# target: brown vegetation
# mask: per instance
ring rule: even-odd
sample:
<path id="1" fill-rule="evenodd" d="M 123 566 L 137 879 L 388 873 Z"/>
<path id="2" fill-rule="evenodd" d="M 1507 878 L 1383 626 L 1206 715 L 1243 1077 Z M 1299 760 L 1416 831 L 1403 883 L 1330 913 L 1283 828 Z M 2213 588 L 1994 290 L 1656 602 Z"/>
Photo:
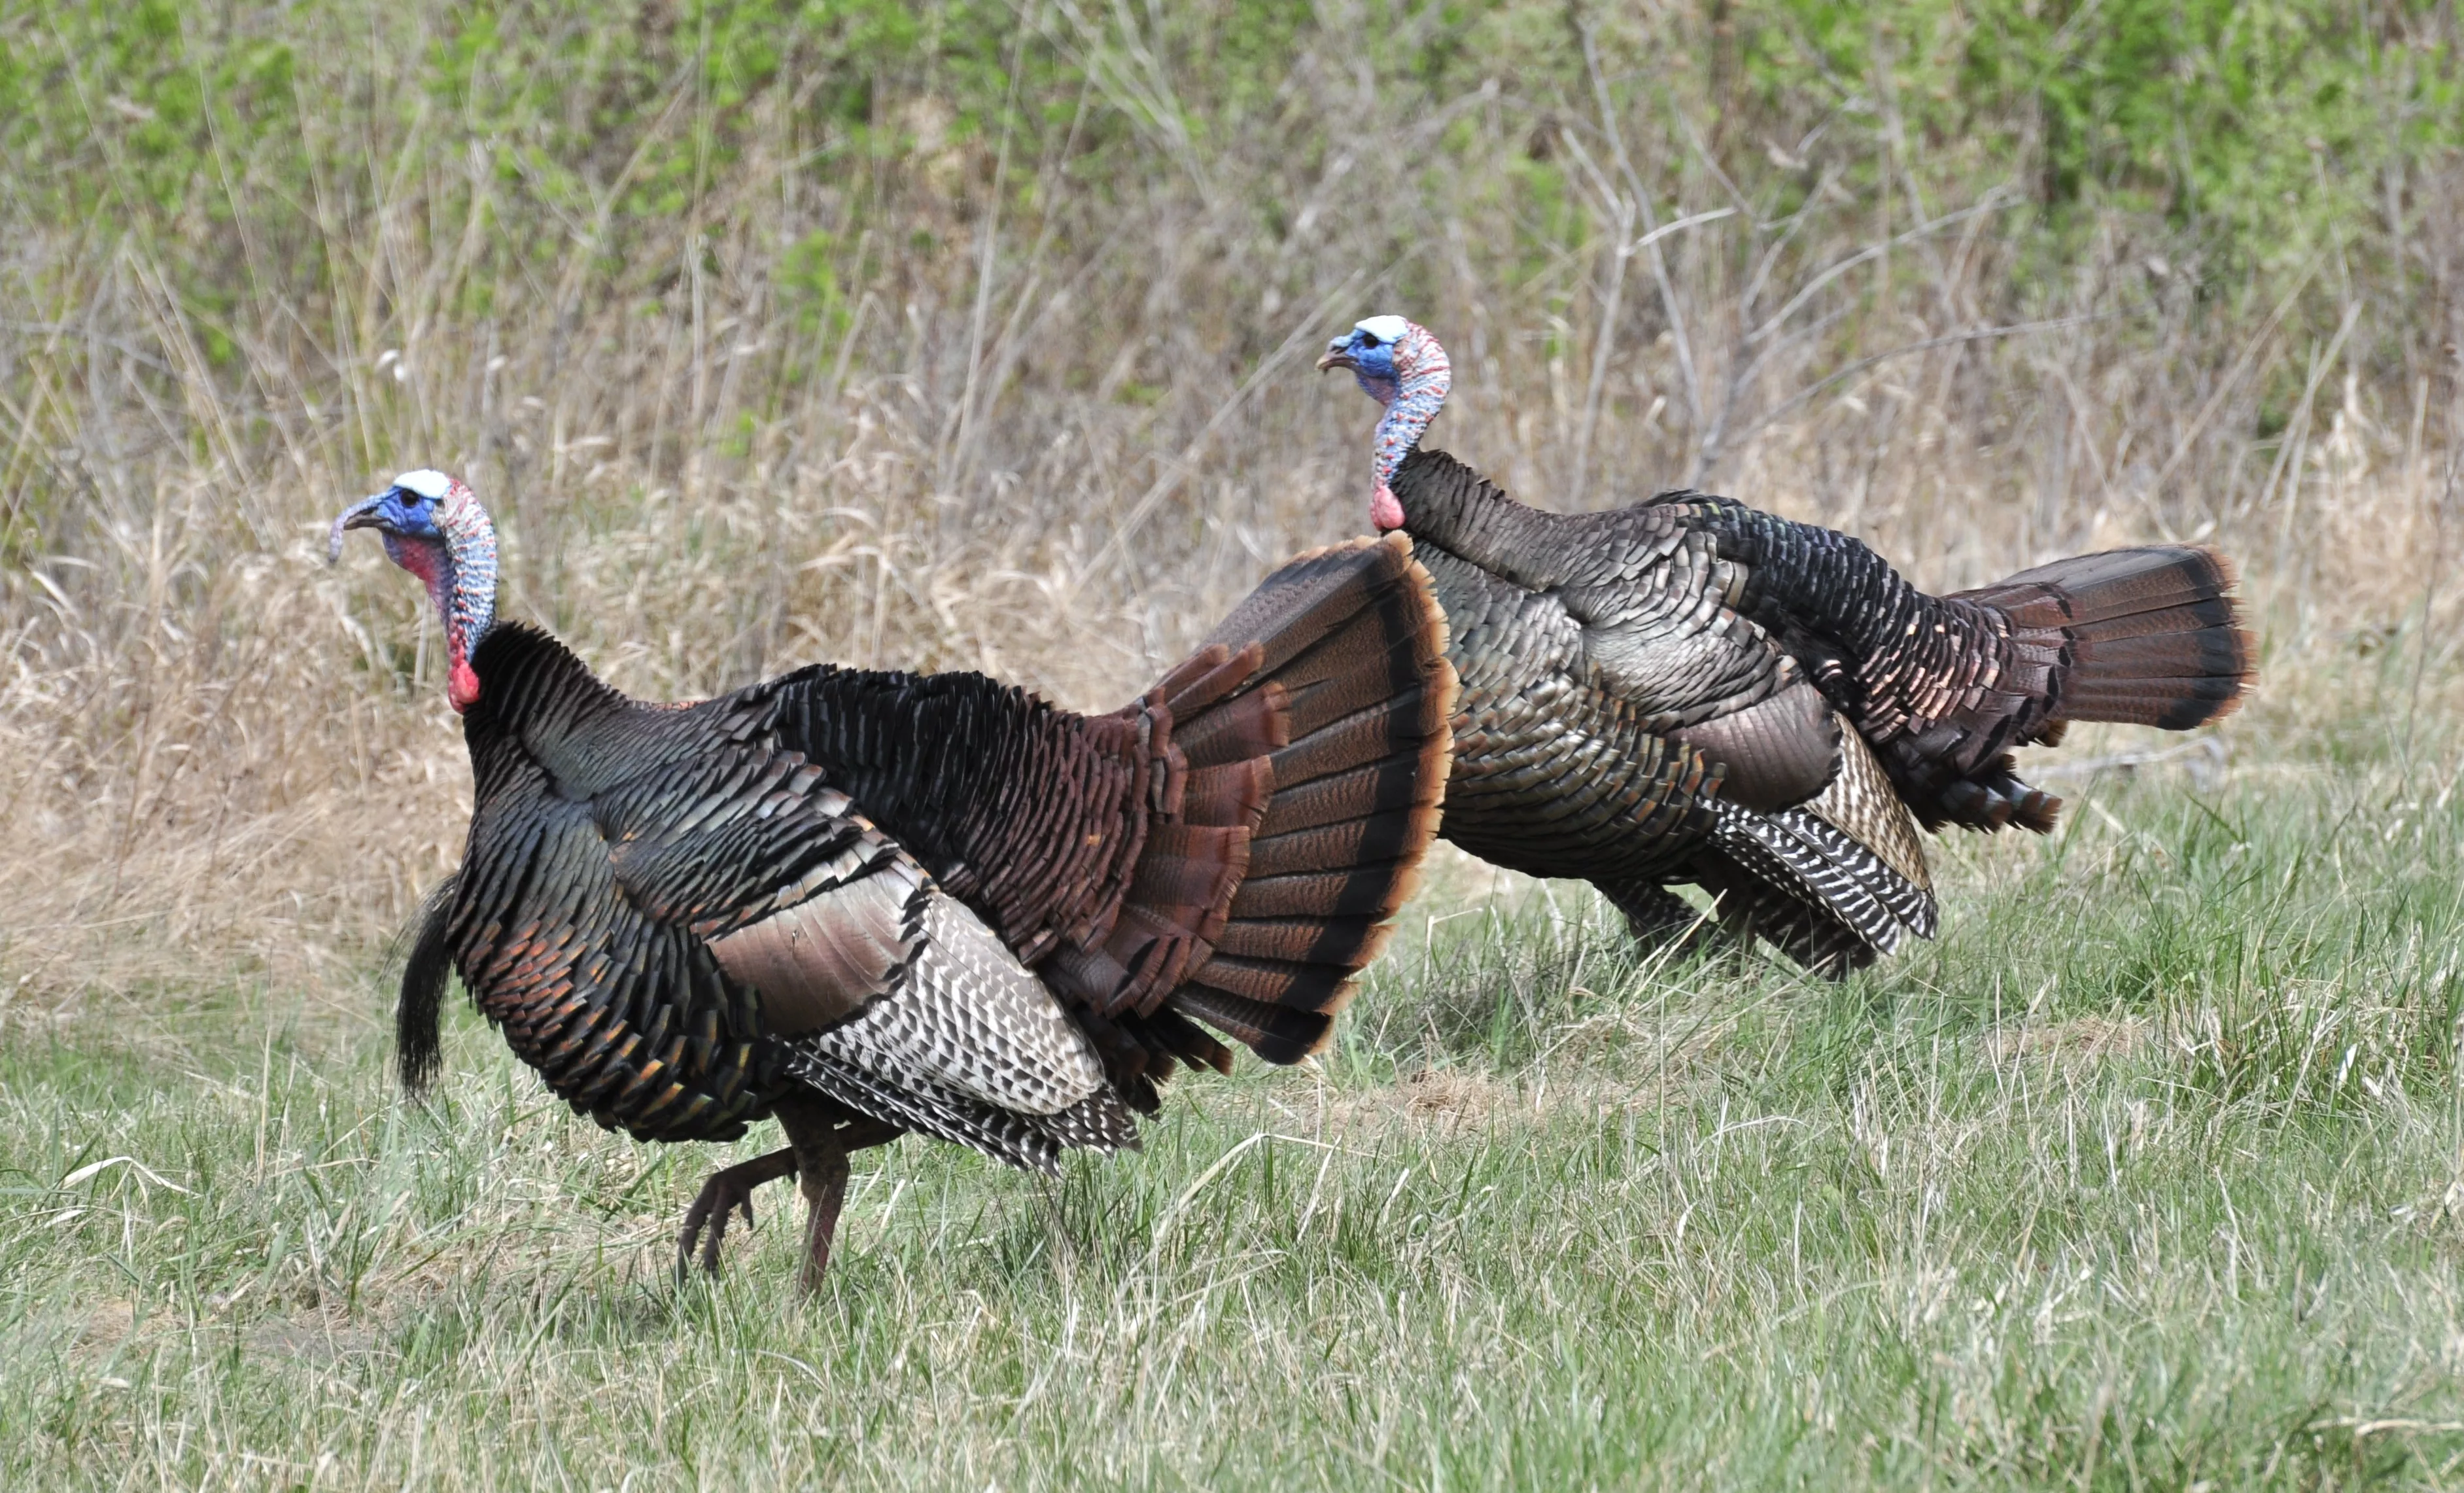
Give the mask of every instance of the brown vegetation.
<path id="1" fill-rule="evenodd" d="M 1090 178 L 1076 124 L 960 129 L 931 77 L 882 89 L 872 116 L 898 148 L 832 171 L 780 87 L 737 106 L 737 151 L 697 175 L 675 213 L 634 213 L 610 255 L 628 162 L 585 171 L 600 210 L 576 218 L 453 138 L 415 81 L 421 48 L 301 50 L 295 90 L 312 137 L 351 143 L 297 232 L 253 241 L 249 162 L 221 163 L 228 214 L 28 222 L 0 264 L 0 485 L 12 546 L 0 553 L 0 1002 L 25 1012 L 234 973 L 333 988 L 457 857 L 467 774 L 417 592 L 364 544 L 324 568 L 322 522 L 399 468 L 435 464 L 470 477 L 508 537 L 507 608 L 556 626 L 611 679 L 647 695 L 692 696 L 809 659 L 995 670 L 1083 706 L 1114 703 L 1287 552 L 1362 529 L 1370 405 L 1308 366 L 1321 340 L 1361 315 L 1407 311 L 1455 350 L 1458 392 L 1433 440 L 1550 506 L 1596 506 L 1691 482 L 1860 534 L 1928 584 L 1964 585 L 2059 554 L 2161 538 L 2212 541 L 2237 558 L 2267 624 L 2272 691 L 2388 628 L 2453 626 L 2464 262 L 2464 171 L 2449 160 L 2394 184 L 2387 211 L 2253 290 L 2198 262 L 2162 219 L 2117 209 L 2050 238 L 2031 218 L 2031 184 L 1974 158 L 1959 197 L 1940 186 L 1962 143 L 1901 139 L 1888 101 L 1841 126 L 1734 99 L 1711 130 L 1701 80 L 1652 93 L 1635 79 L 1681 76 L 1703 30 L 1687 17 L 1612 36 L 1554 92 L 1494 76 L 1447 99 L 1365 83 L 1372 18 L 1334 9 L 1276 71 L 1284 92 L 1238 131 L 1192 136 L 1170 57 L 1065 5 L 1039 40 L 1081 65 L 1080 111 L 1130 138 Z M 817 231 L 838 235 L 849 272 L 825 315 L 804 315 L 780 288 L 787 258 Z M 633 133 L 634 157 L 709 126 L 715 105 L 688 80 Z M 195 234 L 230 232 L 227 304 L 187 290 Z M 1563 229 L 1534 234 L 1519 173 L 1542 161 L 1564 186 Z"/>

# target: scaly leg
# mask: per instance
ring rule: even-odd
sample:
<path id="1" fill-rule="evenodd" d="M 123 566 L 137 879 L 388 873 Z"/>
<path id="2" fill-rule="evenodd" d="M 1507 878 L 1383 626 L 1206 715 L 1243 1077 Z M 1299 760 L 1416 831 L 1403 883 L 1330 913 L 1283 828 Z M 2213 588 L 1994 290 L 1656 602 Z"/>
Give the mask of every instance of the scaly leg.
<path id="1" fill-rule="evenodd" d="M 800 1279 L 806 1292 L 817 1292 L 826 1268 L 848 1181 L 848 1152 L 887 1143 L 903 1133 L 897 1127 L 870 1119 L 849 1116 L 836 1107 L 793 1100 L 780 1103 L 775 1111 L 795 1154 L 801 1189 L 807 1203 L 807 1255 Z"/>
<path id="2" fill-rule="evenodd" d="M 792 1146 L 711 1174 L 685 1218 L 677 1247 L 676 1274 L 680 1285 L 689 1272 L 697 1241 L 700 1244 L 703 1267 L 715 1276 L 717 1272 L 722 1241 L 731 1212 L 741 1209 L 748 1228 L 754 1221 L 750 1196 L 760 1185 L 797 1173 L 797 1155 Z"/>

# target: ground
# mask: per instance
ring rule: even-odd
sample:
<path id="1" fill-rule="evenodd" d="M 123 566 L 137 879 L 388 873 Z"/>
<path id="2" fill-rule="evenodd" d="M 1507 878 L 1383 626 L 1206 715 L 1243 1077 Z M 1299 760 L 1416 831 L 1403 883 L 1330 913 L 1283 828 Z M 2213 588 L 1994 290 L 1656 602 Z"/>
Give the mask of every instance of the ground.
<path id="1" fill-rule="evenodd" d="M 0 1065 L 0 1482 L 11 1486 L 860 1487 L 2444 1486 L 2464 1462 L 2464 1116 L 2454 1080 L 2464 824 L 2453 771 L 2377 740 L 2075 773 L 2061 833 L 1942 843 L 1945 938 L 1840 987 L 1809 983 L 1764 960 L 1637 961 L 1583 888 L 1523 882 L 1447 861 L 1321 1064 L 1177 1081 L 1143 1154 L 1074 1160 L 1051 1181 L 914 1139 L 862 1156 L 826 1291 L 798 1300 L 793 1198 L 777 1187 L 715 1281 L 671 1282 L 671 1231 L 705 1169 L 775 1143 L 654 1149 L 604 1133 L 563 1109 L 458 1002 L 441 1091 L 421 1109 L 389 1081 L 383 971 L 324 1000 L 248 986 L 15 1025 Z"/>

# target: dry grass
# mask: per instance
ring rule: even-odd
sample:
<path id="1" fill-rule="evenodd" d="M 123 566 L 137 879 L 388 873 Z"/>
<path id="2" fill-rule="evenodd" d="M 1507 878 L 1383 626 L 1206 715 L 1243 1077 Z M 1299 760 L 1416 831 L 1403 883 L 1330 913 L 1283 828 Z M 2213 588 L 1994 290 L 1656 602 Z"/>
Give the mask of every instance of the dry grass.
<path id="1" fill-rule="evenodd" d="M 1133 691 L 1283 553 L 1360 528 L 1369 404 L 1307 368 L 1318 340 L 1360 314 L 1400 306 L 1447 337 L 1462 373 L 1438 440 L 1543 503 L 1580 507 L 1692 480 L 1863 535 L 1929 584 L 1970 583 L 2058 553 L 2169 536 L 2209 539 L 2239 558 L 2269 630 L 2271 689 L 2402 627 L 2452 636 L 2455 465 L 2464 406 L 2453 353 L 2464 174 L 2438 166 L 2264 298 L 2196 288 L 2163 223 L 2114 213 L 2041 278 L 2021 180 L 1982 174 L 1942 201 L 1943 161 L 1895 136 L 1888 105 L 1861 116 L 1730 115 L 1706 138 L 1704 97 L 1633 86 L 1702 40 L 1689 17 L 1606 34 L 1563 85 L 1358 99 L 1374 18 L 1335 7 L 1280 68 L 1278 107 L 1201 138 L 1174 123 L 1175 53 L 1129 18 L 1034 11 L 1029 30 L 1090 78 L 1076 121 L 961 129 L 929 77 L 884 94 L 874 114 L 904 148 L 837 176 L 775 88 L 725 117 L 739 149 L 701 172 L 672 216 L 624 207 L 641 160 L 718 121 L 721 106 L 688 77 L 576 168 L 597 209 L 580 219 L 537 179 L 482 169 L 419 81 L 442 11 L 340 10 L 302 25 L 295 92 L 326 168 L 312 208 L 282 216 L 255 163 L 227 159 L 178 217 L 33 220 L 0 265 L 0 482 L 11 539 L 0 583 L 1 1000 L 22 1021 L 100 996 L 190 988 L 200 972 L 337 993 L 453 856 L 468 780 L 415 591 L 363 545 L 335 572 L 319 563 L 321 521 L 397 467 L 442 464 L 471 476 L 508 533 L 508 608 L 549 622 L 629 690 L 690 696 L 813 658 L 1002 672 L 1086 706 Z M 796 245 L 819 229 L 855 245 L 833 313 L 803 316 L 781 284 Z M 215 203 L 237 230 L 218 305 L 187 297 Z M 1569 194 L 1546 225 L 1518 187 L 1537 160 Z M 2452 689 L 2451 647 L 2416 672 L 2415 693 Z M 1648 227 L 1732 209 L 1623 253 Z M 379 48 L 339 44 L 358 24 L 393 36 Z"/>

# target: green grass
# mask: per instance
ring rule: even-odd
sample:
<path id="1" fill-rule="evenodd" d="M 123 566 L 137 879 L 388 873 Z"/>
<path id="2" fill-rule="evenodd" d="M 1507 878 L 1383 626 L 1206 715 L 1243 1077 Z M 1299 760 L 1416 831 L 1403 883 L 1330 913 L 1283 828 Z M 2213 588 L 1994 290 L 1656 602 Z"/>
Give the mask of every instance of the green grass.
<path id="1" fill-rule="evenodd" d="M 2201 793 L 2183 779 L 2101 783 L 2054 840 L 1950 843 L 1945 940 L 1841 988 L 1809 986 L 1761 963 L 1638 968 L 1579 888 L 1519 889 L 1479 902 L 1430 895 L 1321 1069 L 1179 1082 L 1146 1152 L 1038 1180 L 914 1140 L 862 1157 L 828 1289 L 801 1304 L 784 1188 L 713 1284 L 670 1285 L 668 1239 L 713 1150 L 637 1147 L 575 1120 L 464 1010 L 434 1106 L 407 1106 L 386 1080 L 379 976 L 350 1020 L 259 990 L 13 1030 L 0 1064 L 0 1484 L 15 1487 L 1552 1487 L 1653 1485 L 2446 1486 L 2464 1464 L 2464 1173 L 2453 1053 L 2464 978 L 2464 812 L 2447 769 L 2340 760 L 2333 747 Z"/>

